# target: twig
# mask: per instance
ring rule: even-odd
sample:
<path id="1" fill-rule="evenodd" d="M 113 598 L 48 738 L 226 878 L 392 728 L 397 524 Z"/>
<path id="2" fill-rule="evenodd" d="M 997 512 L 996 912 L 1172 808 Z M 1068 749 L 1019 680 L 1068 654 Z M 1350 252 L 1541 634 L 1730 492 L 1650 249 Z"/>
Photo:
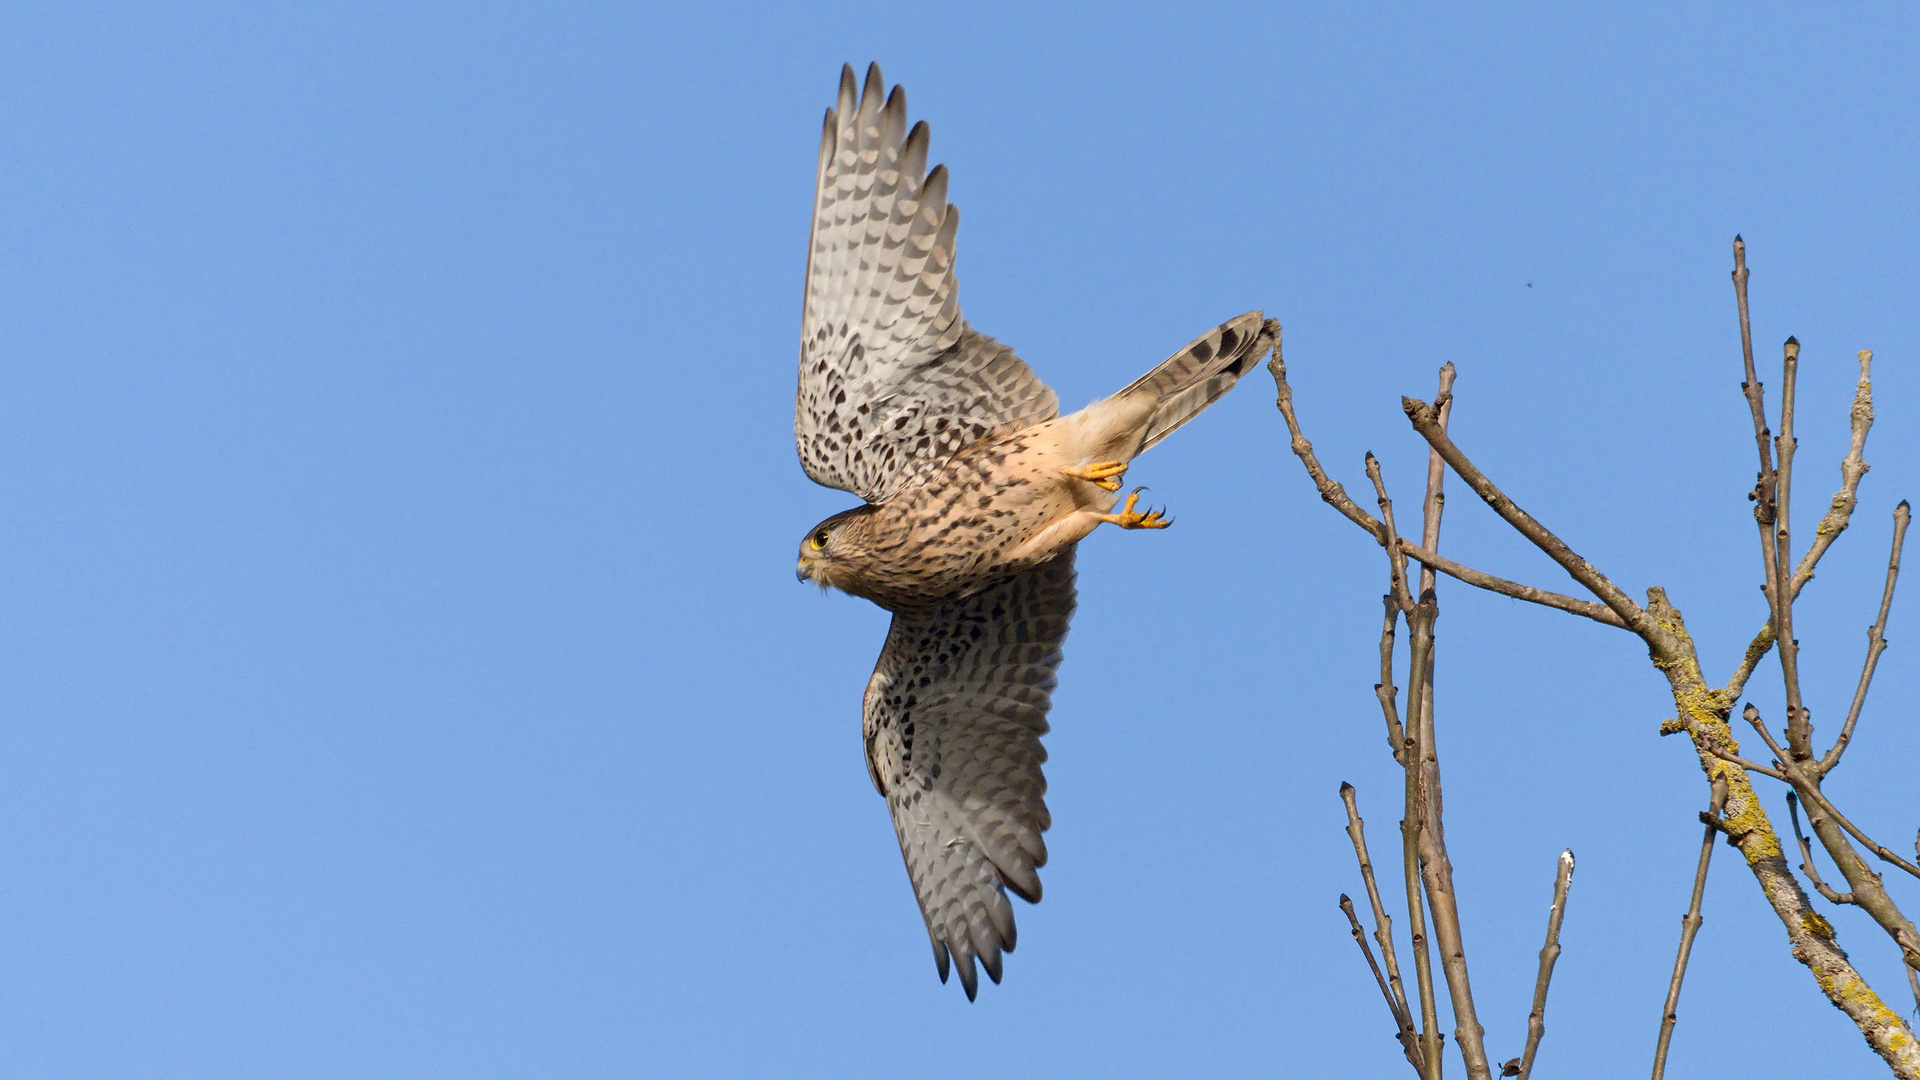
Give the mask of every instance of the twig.
<path id="1" fill-rule="evenodd" d="M 1745 246 L 1742 238 L 1736 235 L 1733 245 L 1735 268 L 1731 275 L 1735 286 L 1741 336 L 1744 372 L 1741 388 L 1750 410 L 1760 462 L 1756 485 L 1750 497 L 1755 504 L 1755 518 L 1761 529 L 1764 542 L 1771 543 L 1771 527 L 1776 517 L 1776 490 L 1772 438 L 1765 415 L 1763 384 L 1759 383 L 1753 352 L 1747 288 L 1749 273 L 1745 263 Z M 1770 579 L 1766 586 L 1770 602 L 1776 594 L 1777 580 Z"/>
<path id="2" fill-rule="evenodd" d="M 1300 458 L 1322 499 L 1382 544 L 1386 544 L 1384 524 L 1360 508 L 1340 483 L 1330 478 L 1314 452 L 1312 443 L 1305 437 L 1294 410 L 1292 389 L 1286 380 L 1286 367 L 1277 343 L 1268 365 L 1276 383 L 1276 404 L 1289 429 L 1291 450 Z M 1397 547 L 1408 557 L 1473 586 L 1624 628 L 1626 624 L 1604 605 L 1509 581 L 1462 565 L 1401 537 Z"/>
<path id="3" fill-rule="evenodd" d="M 1849 833 L 1882 858 L 1913 872 L 1912 866 L 1863 834 L 1843 816 L 1795 763 L 1783 763 L 1795 790 L 1806 804 L 1808 824 L 1848 883 L 1850 902 L 1864 911 L 1892 938 L 1907 964 L 1920 966 L 1920 931 L 1902 912 L 1887 893 L 1880 874 L 1874 872 L 1847 840 Z"/>
<path id="4" fill-rule="evenodd" d="M 1517 583 L 1464 566 L 1401 538 L 1398 547 L 1411 559 L 1472 586 L 1488 591 L 1585 617 L 1610 626 L 1626 629 L 1625 623 L 1605 605 Z"/>
<path id="5" fill-rule="evenodd" d="M 1406 713 L 1407 740 L 1404 757 L 1405 797 L 1401 826 L 1403 870 L 1421 1016 L 1421 1045 L 1428 1080 L 1440 1080 L 1441 1065 L 1437 1007 L 1422 889 L 1422 843 L 1428 816 L 1423 780 L 1426 737 L 1425 713 L 1421 691 L 1428 684 L 1426 674 L 1431 655 L 1433 611 L 1429 593 L 1408 617 L 1410 644 L 1409 686 Z"/>
<path id="6" fill-rule="evenodd" d="M 1796 792 L 1789 790 L 1786 796 L 1792 826 L 1803 860 L 1800 868 L 1814 886 L 1817 892 L 1830 902 L 1836 904 L 1851 904 L 1857 902 L 1852 892 L 1840 893 L 1824 882 L 1819 874 L 1812 854 L 1809 840 L 1803 833 L 1800 826 Z"/>
<path id="7" fill-rule="evenodd" d="M 1364 836 L 1364 824 L 1358 812 L 1356 791 L 1351 784 L 1343 782 L 1339 792 L 1348 814 L 1347 832 L 1353 844 L 1376 924 L 1375 939 L 1379 943 L 1390 984 L 1389 1002 L 1405 1032 L 1412 1033 L 1411 1013 L 1397 963 L 1391 932 L 1392 922 L 1382 901 Z"/>
<path id="8" fill-rule="evenodd" d="M 1419 611 L 1410 621 L 1416 680 L 1409 680 L 1420 692 L 1421 741 L 1417 757 L 1424 823 L 1420 838 L 1421 870 L 1456 1024 L 1455 1039 L 1470 1080 L 1491 1080 L 1491 1069 L 1484 1050 L 1484 1028 L 1477 1019 L 1449 859 L 1444 840 L 1443 797 L 1438 759 L 1434 705 L 1433 625 L 1438 613 L 1433 567 L 1422 565 Z M 1439 452 L 1430 450 L 1426 489 L 1423 505 L 1423 546 L 1429 550 L 1437 549 L 1444 506 L 1444 464 Z M 1450 362 L 1441 368 L 1433 412 L 1437 429 L 1444 437 L 1450 413 L 1456 371 Z"/>
<path id="9" fill-rule="evenodd" d="M 1735 266 L 1732 277 L 1736 293 L 1744 366 L 1744 379 L 1740 387 L 1750 407 L 1760 461 L 1760 478 L 1755 490 L 1756 516 L 1765 527 L 1773 520 L 1771 439 L 1765 416 L 1763 386 L 1758 380 L 1753 354 L 1748 297 L 1748 271 L 1745 261 L 1745 246 L 1742 238 L 1737 234 L 1733 243 Z"/>
<path id="10" fill-rule="evenodd" d="M 1388 975 L 1383 978 L 1363 938 L 1360 926 L 1345 895 L 1341 896 L 1341 907 L 1347 912 L 1355 937 L 1365 952 L 1396 1023 L 1396 1036 L 1402 1045 L 1408 1061 L 1421 1076 L 1426 1074 L 1419 1033 L 1413 1025 L 1404 987 L 1398 969 L 1391 933 L 1391 922 L 1380 896 L 1364 837 L 1364 824 L 1358 813 L 1355 790 L 1352 785 L 1342 782 L 1340 794 L 1348 816 L 1347 832 L 1353 844 L 1376 923 L 1375 937 L 1380 946 Z"/>
<path id="11" fill-rule="evenodd" d="M 1441 522 L 1445 504 L 1444 483 L 1444 464 L 1438 453 L 1430 449 L 1426 493 L 1423 505 L 1422 547 L 1430 551 L 1437 551 Z M 1456 368 L 1449 361 L 1440 368 L 1438 387 L 1434 404 L 1439 428 L 1444 432 L 1448 427 L 1453 397 L 1452 388 L 1456 378 Z M 1423 564 L 1420 588 L 1423 594 L 1435 588 L 1434 566 Z"/>
<path id="12" fill-rule="evenodd" d="M 1402 406 L 1414 427 L 1443 459 L 1503 519 L 1557 563 L 1612 610 L 1630 630 L 1651 641 L 1657 638 L 1667 649 L 1672 647 L 1671 635 L 1648 618 L 1645 612 L 1610 580 L 1507 496 L 1449 439 L 1432 406 L 1412 398 L 1402 398 Z"/>
<path id="13" fill-rule="evenodd" d="M 1864 445 L 1873 421 L 1870 372 L 1872 356 L 1870 350 L 1859 353 L 1860 371 L 1850 412 L 1850 447 L 1842 462 L 1842 483 L 1817 527 L 1812 541 L 1795 570 L 1786 590 L 1788 599 L 1795 599 L 1811 579 L 1824 554 L 1849 524 L 1851 515 L 1857 504 L 1857 488 L 1870 467 L 1863 457 Z M 1721 700 L 1729 704 L 1738 698 L 1753 670 L 1774 644 L 1774 628 L 1770 613 L 1767 623 L 1752 640 L 1741 663 L 1720 693 Z"/>
<path id="14" fill-rule="evenodd" d="M 1816 805 L 1833 819 L 1842 828 L 1881 860 L 1891 864 L 1920 879 L 1920 866 L 1901 858 L 1890 849 L 1869 837 L 1846 817 L 1829 801 L 1821 790 L 1795 768 L 1788 768 L 1788 778 L 1809 804 L 1809 820 L 1812 825 L 1812 806 Z"/>
<path id="15" fill-rule="evenodd" d="M 1862 709 L 1881 654 L 1886 646 L 1884 631 L 1899 573 L 1904 539 L 1911 515 L 1909 503 L 1904 500 L 1894 510 L 1894 532 L 1883 594 L 1876 621 L 1868 630 L 1868 651 L 1849 711 L 1835 743 L 1814 769 L 1816 776 L 1824 776 L 1836 766 L 1849 743 Z"/>
<path id="16" fill-rule="evenodd" d="M 1749 760 L 1735 753 L 1730 752 L 1719 746 L 1708 743 L 1707 748 L 1710 753 L 1719 759 L 1735 765 L 1748 772 L 1758 773 L 1783 782 L 1788 782 L 1788 778 L 1784 772 Z"/>
<path id="17" fill-rule="evenodd" d="M 1362 927 L 1357 918 L 1351 899 L 1345 894 L 1340 895 L 1339 906 L 1349 920 L 1352 937 L 1360 948 L 1396 1022 L 1397 1036 L 1410 1063 L 1415 1069 L 1417 1075 L 1422 1073 L 1417 1037 L 1397 1005 L 1368 944 Z"/>
<path id="18" fill-rule="evenodd" d="M 1784 764 L 1789 760 L 1789 755 L 1772 736 L 1755 707 L 1749 702 L 1742 713 L 1743 717 L 1763 739 L 1778 761 Z"/>
<path id="19" fill-rule="evenodd" d="M 1668 1051 L 1677 1018 L 1677 1005 L 1693 942 L 1702 923 L 1701 907 L 1716 833 L 1720 831 L 1719 817 L 1725 802 L 1727 787 L 1723 781 L 1713 784 L 1708 811 L 1702 817 L 1708 822 L 1703 836 L 1689 908 L 1683 919 L 1680 943 L 1666 998 L 1652 1072 L 1652 1080 L 1662 1080 Z"/>
<path id="20" fill-rule="evenodd" d="M 1400 612 L 1395 597 L 1389 594 L 1382 596 L 1384 614 L 1380 651 L 1381 676 L 1374 688 L 1387 725 L 1390 750 L 1396 763 L 1405 764 L 1406 739 L 1398 709 L 1398 690 L 1393 683 L 1393 663 L 1395 651 L 1395 634 Z"/>
<path id="21" fill-rule="evenodd" d="M 1840 812 L 1827 798 L 1817 783 L 1817 776 L 1809 776 L 1806 763 L 1792 761 L 1785 756 L 1766 728 L 1754 706 L 1748 703 L 1742 715 L 1766 741 L 1778 758 L 1783 777 L 1808 804 L 1809 820 L 1818 835 L 1820 829 L 1812 814 L 1816 807 L 1878 857 L 1916 877 L 1920 877 L 1920 866 L 1903 859 L 1888 848 L 1869 837 Z M 1827 837 L 1822 835 L 1822 841 L 1844 872 L 1848 861 Z M 1849 882 L 1854 884 L 1855 874 L 1848 873 Z"/>
<path id="22" fill-rule="evenodd" d="M 1377 541 L 1383 542 L 1382 524 L 1358 506 L 1346 492 L 1343 486 L 1329 477 L 1315 455 L 1312 444 L 1304 437 L 1294 411 L 1292 390 L 1287 381 L 1281 339 L 1277 333 L 1268 364 L 1276 384 L 1276 406 L 1282 415 L 1290 434 L 1290 448 L 1301 460 L 1321 497 L 1343 515 L 1373 535 Z"/>
<path id="23" fill-rule="evenodd" d="M 1830 502 L 1829 509 L 1816 529 L 1815 538 L 1802 558 L 1789 582 L 1788 595 L 1795 598 L 1812 577 L 1821 557 L 1850 523 L 1850 516 L 1857 503 L 1857 487 L 1870 468 L 1863 458 L 1864 445 L 1874 419 L 1871 394 L 1871 351 L 1863 350 L 1858 353 L 1859 372 L 1854 398 L 1850 407 L 1850 446 L 1842 462 L 1842 486 Z"/>
<path id="24" fill-rule="evenodd" d="M 1382 545 L 1388 554 L 1390 565 L 1390 590 L 1403 612 L 1412 612 L 1414 603 L 1409 593 L 1407 573 L 1407 558 L 1399 543 L 1391 500 L 1387 493 L 1378 459 L 1369 451 L 1365 456 L 1365 471 L 1375 490 L 1383 527 Z"/>
<path id="25" fill-rule="evenodd" d="M 1559 935 L 1575 861 L 1572 851 L 1568 848 L 1559 855 L 1552 905 L 1550 909 L 1545 942 L 1539 956 L 1539 967 L 1532 1007 L 1528 1022 L 1528 1033 L 1518 1071 L 1519 1080 L 1526 1080 L 1530 1076 L 1536 1052 L 1545 1029 L 1544 1014 L 1552 971 L 1561 952 Z"/>
<path id="26" fill-rule="evenodd" d="M 1790 590 L 1778 589 L 1784 569 L 1791 561 L 1791 479 L 1797 442 L 1794 430 L 1799 342 L 1790 336 L 1783 346 L 1783 373 L 1780 434 L 1776 440 L 1775 502 L 1777 515 L 1772 535 L 1766 538 L 1774 564 L 1771 574 L 1776 590 L 1772 598 L 1776 642 L 1787 698 L 1787 720 L 1785 728 L 1788 749 L 1796 762 L 1811 759 L 1811 725 L 1803 700 L 1798 665 L 1798 645 L 1793 632 L 1793 597 Z"/>

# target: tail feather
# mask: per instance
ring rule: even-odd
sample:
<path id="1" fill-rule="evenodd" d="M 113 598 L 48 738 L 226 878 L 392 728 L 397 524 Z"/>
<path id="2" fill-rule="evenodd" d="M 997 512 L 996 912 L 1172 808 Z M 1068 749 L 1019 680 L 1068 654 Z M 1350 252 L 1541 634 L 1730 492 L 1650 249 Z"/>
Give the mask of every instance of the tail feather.
<path id="1" fill-rule="evenodd" d="M 1277 337 L 1278 324 L 1256 310 L 1234 318 L 1197 339 L 1114 396 L 1114 400 L 1137 397 L 1156 402 L 1144 426 L 1137 453 L 1145 451 L 1192 419 L 1223 395 L 1269 351 Z"/>

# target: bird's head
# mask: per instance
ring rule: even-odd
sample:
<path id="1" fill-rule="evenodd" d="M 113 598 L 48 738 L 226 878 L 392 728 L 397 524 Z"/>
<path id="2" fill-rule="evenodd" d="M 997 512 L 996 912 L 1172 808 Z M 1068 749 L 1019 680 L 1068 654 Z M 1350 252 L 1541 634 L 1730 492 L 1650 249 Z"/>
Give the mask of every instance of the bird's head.
<path id="1" fill-rule="evenodd" d="M 867 552 L 868 524 L 873 510 L 872 506 L 863 506 L 834 515 L 813 528 L 800 543 L 797 579 L 803 582 L 812 582 L 824 589 L 831 586 L 848 592 L 853 570 Z"/>

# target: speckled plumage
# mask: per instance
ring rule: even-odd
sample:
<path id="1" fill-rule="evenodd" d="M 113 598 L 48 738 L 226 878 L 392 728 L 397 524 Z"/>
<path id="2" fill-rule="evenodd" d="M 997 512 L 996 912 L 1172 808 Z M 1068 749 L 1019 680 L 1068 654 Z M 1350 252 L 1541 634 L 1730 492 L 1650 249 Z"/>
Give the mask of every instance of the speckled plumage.
<path id="1" fill-rule="evenodd" d="M 944 165 L 926 173 L 927 125 L 907 126 L 905 94 L 896 86 L 888 96 L 876 64 L 859 95 L 849 66 L 823 128 L 803 327 L 794 433 L 804 469 L 816 482 L 860 495 L 867 504 L 823 521 L 801 545 L 800 576 L 872 600 L 896 616 L 864 699 L 863 726 L 869 774 L 889 806 L 943 982 L 955 967 L 970 999 L 978 992 L 976 962 L 997 982 L 1016 935 L 1006 889 L 1037 903 L 1048 827 L 1041 738 L 1074 598 L 1074 545 L 1103 522 L 1158 528 L 1137 513 L 1113 514 L 1118 472 L 1136 456 L 1205 409 L 1268 351 L 1278 327 L 1253 311 L 1215 327 L 1122 391 L 1067 417 L 1058 416 L 1056 397 L 1010 349 L 974 331 L 961 316 L 953 267 L 958 211 L 947 203 Z"/>

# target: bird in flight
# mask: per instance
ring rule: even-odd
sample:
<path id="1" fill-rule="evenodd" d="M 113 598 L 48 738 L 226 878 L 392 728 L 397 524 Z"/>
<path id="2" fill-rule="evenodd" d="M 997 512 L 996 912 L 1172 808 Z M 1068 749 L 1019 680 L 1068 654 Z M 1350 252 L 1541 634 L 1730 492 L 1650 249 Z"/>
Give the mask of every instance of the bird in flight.
<path id="1" fill-rule="evenodd" d="M 1075 596 L 1074 547 L 1104 522 L 1129 530 L 1166 528 L 1168 519 L 1118 495 L 1128 464 L 1226 393 L 1272 347 L 1279 325 L 1250 311 L 1211 330 L 1114 395 L 1063 418 L 1054 394 L 1010 348 L 974 330 L 961 314 L 953 265 L 959 210 L 948 203 L 946 166 L 926 170 L 929 136 L 925 121 L 908 126 L 905 95 L 898 85 L 888 94 L 876 63 L 858 93 L 852 66 L 843 68 L 837 102 L 824 116 L 807 272 L 795 420 L 799 458 L 809 478 L 866 500 L 810 529 L 799 547 L 798 578 L 872 600 L 894 616 L 863 700 L 863 733 L 869 778 L 887 803 L 943 983 L 954 966 L 970 1001 L 978 992 L 977 964 L 997 983 L 1017 937 L 1008 892 L 1038 903 L 1049 823 L 1041 741 Z"/>

